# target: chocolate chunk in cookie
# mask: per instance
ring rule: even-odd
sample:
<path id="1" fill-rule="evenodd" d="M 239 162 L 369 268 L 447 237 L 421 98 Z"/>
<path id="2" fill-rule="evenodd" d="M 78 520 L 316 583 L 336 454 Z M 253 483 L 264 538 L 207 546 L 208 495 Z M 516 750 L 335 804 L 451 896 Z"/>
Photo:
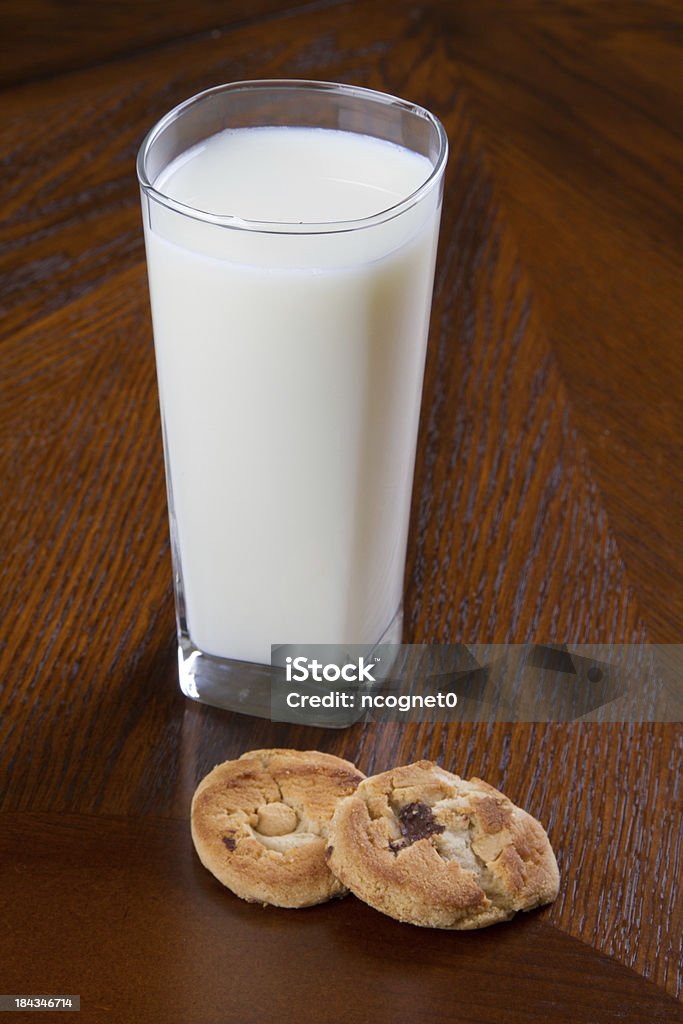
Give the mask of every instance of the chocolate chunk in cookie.
<path id="1" fill-rule="evenodd" d="M 371 906 L 402 921 L 418 925 L 454 929 L 472 929 L 508 919 L 516 912 L 548 903 L 557 896 L 559 881 L 557 864 L 547 836 L 539 822 L 480 779 L 464 780 L 425 760 L 366 779 L 352 795 L 340 802 L 331 825 L 328 864 L 346 886 Z"/>

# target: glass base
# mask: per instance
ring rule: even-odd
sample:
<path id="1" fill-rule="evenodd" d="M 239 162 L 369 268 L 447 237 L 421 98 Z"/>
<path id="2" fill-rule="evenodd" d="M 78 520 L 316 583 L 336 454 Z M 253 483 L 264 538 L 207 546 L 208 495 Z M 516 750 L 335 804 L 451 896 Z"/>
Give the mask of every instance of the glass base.
<path id="1" fill-rule="evenodd" d="M 273 670 L 271 666 L 219 657 L 203 652 L 196 647 L 187 632 L 180 630 L 178 640 L 179 681 L 182 692 L 191 699 L 220 708 L 271 720 L 271 689 Z M 341 717 L 338 708 L 332 716 L 323 709 L 315 717 L 309 708 L 301 724 L 335 728 L 347 727 L 359 719 L 362 713 L 351 709 Z M 401 644 L 404 612 L 400 607 L 382 636 L 367 648 L 368 659 L 381 644 Z"/>

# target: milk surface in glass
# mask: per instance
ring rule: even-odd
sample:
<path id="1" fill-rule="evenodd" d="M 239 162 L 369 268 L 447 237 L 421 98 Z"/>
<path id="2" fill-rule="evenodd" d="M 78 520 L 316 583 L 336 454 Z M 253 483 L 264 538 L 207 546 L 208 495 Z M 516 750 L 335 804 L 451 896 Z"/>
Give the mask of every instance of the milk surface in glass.
<path id="1" fill-rule="evenodd" d="M 174 160 L 154 184 L 156 190 L 197 211 L 267 222 L 329 224 L 330 231 L 286 234 L 203 222 L 199 216 L 182 217 L 155 203 L 145 227 L 159 384 L 177 572 L 181 575 L 188 632 L 196 648 L 220 657 L 268 664 L 272 643 L 376 643 L 400 609 L 414 459 L 440 204 L 437 191 L 398 216 L 336 232 L 330 223 L 368 218 L 399 203 L 422 185 L 433 170 L 429 160 L 395 144 L 351 132 L 313 128 L 267 127 L 223 131 Z"/>

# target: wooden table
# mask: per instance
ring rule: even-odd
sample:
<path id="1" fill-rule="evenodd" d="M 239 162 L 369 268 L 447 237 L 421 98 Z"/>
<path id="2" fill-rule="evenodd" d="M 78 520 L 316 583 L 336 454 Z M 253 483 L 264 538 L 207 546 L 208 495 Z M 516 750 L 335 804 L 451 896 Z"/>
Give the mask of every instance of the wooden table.
<path id="1" fill-rule="evenodd" d="M 192 704 L 177 692 L 170 562 L 152 345 L 134 158 L 145 130 L 177 101 L 223 80 L 280 77 L 338 80 L 384 89 L 424 103 L 443 119 L 452 143 L 424 397 L 406 586 L 407 639 L 416 642 L 680 642 L 682 617 L 681 286 L 680 76 L 674 75 L 682 10 L 676 2 L 543 2 L 539 0 L 304 0 L 291 9 L 277 0 L 117 3 L 14 1 L 3 5 L 2 237 L 3 660 L 0 701 L 0 992 L 81 994 L 84 1021 L 345 1023 L 681 1021 L 681 730 L 676 724 L 359 725 L 341 732 L 272 724 Z M 254 746 L 317 748 L 355 759 L 366 773 L 425 756 L 498 785 L 547 824 L 560 861 L 563 888 L 555 905 L 508 925 L 471 934 L 433 932 L 400 925 L 353 900 L 299 912 L 257 908 L 231 897 L 199 866 L 188 838 L 188 802 L 196 782 L 213 764 Z"/>

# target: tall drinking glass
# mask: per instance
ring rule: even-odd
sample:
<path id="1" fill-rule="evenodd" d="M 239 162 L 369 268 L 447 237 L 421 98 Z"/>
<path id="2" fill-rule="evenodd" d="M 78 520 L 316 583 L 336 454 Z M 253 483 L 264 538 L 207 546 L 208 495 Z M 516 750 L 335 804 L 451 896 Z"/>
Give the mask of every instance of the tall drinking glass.
<path id="1" fill-rule="evenodd" d="M 249 713 L 268 716 L 271 644 L 375 645 L 401 639 L 403 578 L 416 441 L 447 145 L 443 126 L 428 111 L 397 98 L 357 87 L 304 81 L 259 81 L 229 84 L 203 92 L 172 110 L 146 135 L 138 159 L 162 421 L 176 601 L 181 689 L 191 698 Z"/>

